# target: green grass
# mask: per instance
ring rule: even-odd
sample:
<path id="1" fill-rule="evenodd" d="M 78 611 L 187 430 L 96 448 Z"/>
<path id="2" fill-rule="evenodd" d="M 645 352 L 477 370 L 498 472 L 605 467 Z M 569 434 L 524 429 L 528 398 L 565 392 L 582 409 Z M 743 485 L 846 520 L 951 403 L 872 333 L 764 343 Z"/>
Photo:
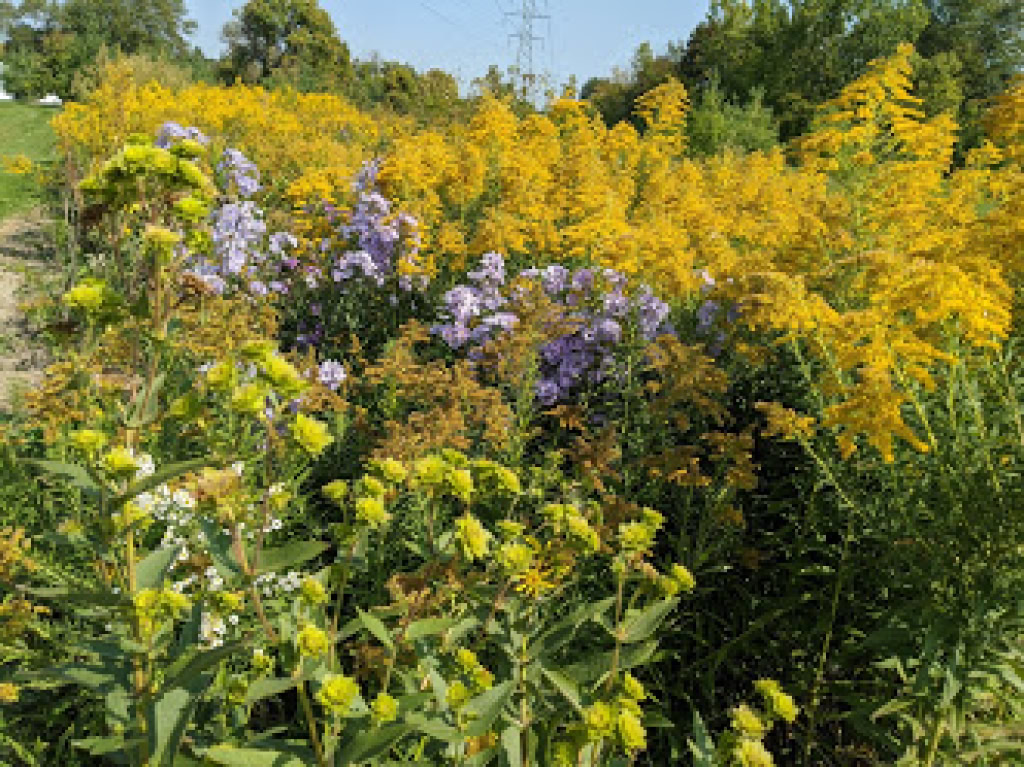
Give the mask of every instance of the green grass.
<path id="1" fill-rule="evenodd" d="M 41 107 L 13 102 L 0 102 L 0 221 L 32 208 L 41 201 L 41 190 L 34 174 L 18 175 L 7 173 L 3 166 L 8 158 L 24 155 L 36 162 L 53 160 L 56 142 L 49 122 L 57 112 L 54 108 Z"/>

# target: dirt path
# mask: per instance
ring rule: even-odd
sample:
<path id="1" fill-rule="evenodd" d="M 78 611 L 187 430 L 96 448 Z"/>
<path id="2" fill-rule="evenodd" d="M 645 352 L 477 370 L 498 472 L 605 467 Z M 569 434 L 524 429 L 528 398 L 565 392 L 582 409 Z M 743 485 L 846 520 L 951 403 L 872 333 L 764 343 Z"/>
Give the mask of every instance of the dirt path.
<path id="1" fill-rule="evenodd" d="M 41 379 L 46 362 L 45 349 L 36 341 L 18 306 L 30 295 L 34 285 L 46 272 L 46 264 L 39 259 L 51 248 L 49 224 L 38 210 L 27 214 L 10 218 L 0 222 L 0 411 L 9 410 L 17 401 L 19 392 L 36 385 Z"/>

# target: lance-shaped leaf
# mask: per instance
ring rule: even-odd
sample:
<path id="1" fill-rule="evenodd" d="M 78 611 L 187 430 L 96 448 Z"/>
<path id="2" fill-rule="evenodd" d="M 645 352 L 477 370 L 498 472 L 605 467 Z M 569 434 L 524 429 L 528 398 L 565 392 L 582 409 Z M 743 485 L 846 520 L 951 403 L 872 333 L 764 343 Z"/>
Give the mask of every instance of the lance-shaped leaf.
<path id="1" fill-rule="evenodd" d="M 363 731 L 347 742 L 337 755 L 336 764 L 345 765 L 369 761 L 387 752 L 408 734 L 417 730 L 412 724 L 404 723 L 395 723 Z"/>
<path id="2" fill-rule="evenodd" d="M 388 630 L 381 620 L 375 616 L 357 608 L 357 613 L 362 624 L 373 636 L 390 650 L 394 651 L 394 645 Z"/>
<path id="3" fill-rule="evenodd" d="M 239 748 L 222 744 L 206 750 L 203 755 L 210 763 L 227 767 L 306 767 L 316 763 L 312 753 L 304 753 L 298 750 L 292 751 L 255 749 L 251 748 Z"/>
<path id="4" fill-rule="evenodd" d="M 489 732 L 494 722 L 499 716 L 515 689 L 515 684 L 511 679 L 486 691 L 467 702 L 462 711 L 473 720 L 464 732 L 467 737 L 480 737 Z"/>
<path id="5" fill-rule="evenodd" d="M 100 486 L 83 466 L 76 464 L 43 460 L 30 460 L 26 462 L 48 474 L 63 477 L 70 480 L 71 484 L 89 492 L 100 492 Z"/>
<path id="6" fill-rule="evenodd" d="M 281 678 L 262 678 L 257 680 L 250 685 L 247 690 L 245 700 L 246 705 L 250 705 L 262 699 L 278 695 L 295 687 L 298 681 L 295 677 L 283 677 Z"/>
<path id="7" fill-rule="evenodd" d="M 137 565 L 136 570 L 137 584 L 139 589 L 156 589 L 161 587 L 171 566 L 176 560 L 181 549 L 179 546 L 157 549 L 152 552 Z"/>
<path id="8" fill-rule="evenodd" d="M 634 616 L 626 617 L 622 641 L 630 644 L 647 640 L 675 608 L 678 604 L 678 599 L 668 599 L 656 603 L 644 609 Z"/>
<path id="9" fill-rule="evenodd" d="M 244 647 L 245 643 L 240 640 L 223 644 L 219 647 L 193 654 L 184 654 L 178 658 L 166 669 L 164 689 L 189 686 L 204 672 L 212 668 Z"/>
<path id="10" fill-rule="evenodd" d="M 117 508 L 141 494 L 160 486 L 173 479 L 187 473 L 213 465 L 222 461 L 209 456 L 204 456 L 165 466 L 160 468 L 151 475 L 138 480 L 129 486 L 124 493 L 111 500 L 112 508 Z"/>
<path id="11" fill-rule="evenodd" d="M 277 548 L 264 550 L 261 554 L 256 573 L 257 575 L 293 567 L 316 557 L 329 548 L 328 544 L 316 541 L 299 541 Z"/>
<path id="12" fill-rule="evenodd" d="M 149 737 L 150 764 L 154 767 L 173 767 L 180 744 L 202 695 L 212 683 L 213 675 L 201 676 L 195 673 L 183 685 L 168 688 L 151 703 L 146 713 Z"/>

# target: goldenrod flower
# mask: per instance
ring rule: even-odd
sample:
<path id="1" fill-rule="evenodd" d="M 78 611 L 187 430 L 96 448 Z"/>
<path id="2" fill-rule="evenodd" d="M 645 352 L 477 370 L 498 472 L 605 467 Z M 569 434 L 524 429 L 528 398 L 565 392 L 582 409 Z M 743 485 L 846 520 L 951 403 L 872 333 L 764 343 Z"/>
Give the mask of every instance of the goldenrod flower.
<path id="1" fill-rule="evenodd" d="M 10 704 L 18 702 L 19 698 L 19 688 L 12 683 L 0 683 L 0 704 Z"/>

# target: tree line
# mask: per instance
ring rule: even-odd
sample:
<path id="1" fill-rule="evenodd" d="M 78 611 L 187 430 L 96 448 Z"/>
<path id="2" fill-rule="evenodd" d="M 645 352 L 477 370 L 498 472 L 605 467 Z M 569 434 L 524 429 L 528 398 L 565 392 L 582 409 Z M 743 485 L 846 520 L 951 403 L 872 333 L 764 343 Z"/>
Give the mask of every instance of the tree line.
<path id="1" fill-rule="evenodd" d="M 628 69 L 586 81 L 579 95 L 589 100 L 609 124 L 635 119 L 635 105 L 644 93 L 673 77 L 684 82 L 694 101 L 689 127 L 691 150 L 698 154 L 713 153 L 728 145 L 747 150 L 762 149 L 806 132 L 817 105 L 835 95 L 873 59 L 892 54 L 899 42 L 912 42 L 916 47 L 915 84 L 927 113 L 954 112 L 962 128 L 961 146 L 974 146 L 980 135 L 979 117 L 991 98 L 1024 68 L 1024 4 L 1017 0 L 712 0 L 707 16 L 686 39 L 657 54 L 646 42 L 638 48 Z M 182 0 L 0 0 L 0 36 L 8 90 L 27 97 L 49 93 L 79 99 L 91 84 L 89 74 L 97 59 L 117 52 L 163 60 L 165 74 L 178 71 L 181 77 L 341 93 L 360 107 L 380 106 L 433 119 L 451 119 L 461 103 L 457 79 L 438 68 L 420 72 L 407 64 L 381 59 L 355 60 L 327 12 L 314 0 L 248 0 L 222 30 L 227 51 L 218 59 L 210 59 L 189 41 L 196 28 Z M 529 108 L 516 91 L 513 74 L 493 66 L 473 85 L 517 102 L 519 109 Z"/>

